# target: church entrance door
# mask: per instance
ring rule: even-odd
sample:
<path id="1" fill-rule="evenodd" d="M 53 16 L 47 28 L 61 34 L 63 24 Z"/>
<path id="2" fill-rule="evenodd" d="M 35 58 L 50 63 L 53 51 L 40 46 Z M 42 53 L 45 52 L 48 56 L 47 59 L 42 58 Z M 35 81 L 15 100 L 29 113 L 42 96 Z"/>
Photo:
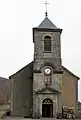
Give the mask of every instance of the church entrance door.
<path id="1" fill-rule="evenodd" d="M 48 99 L 43 100 L 42 107 L 42 117 L 53 117 L 53 101 L 51 99 L 47 98 Z"/>

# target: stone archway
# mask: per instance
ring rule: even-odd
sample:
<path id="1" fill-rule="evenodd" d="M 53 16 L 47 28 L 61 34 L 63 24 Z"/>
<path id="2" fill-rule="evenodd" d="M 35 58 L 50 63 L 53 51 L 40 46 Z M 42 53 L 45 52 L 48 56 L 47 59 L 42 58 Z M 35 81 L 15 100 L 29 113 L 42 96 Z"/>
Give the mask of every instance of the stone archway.
<path id="1" fill-rule="evenodd" d="M 53 101 L 51 99 L 47 98 L 43 100 L 42 105 L 42 117 L 51 117 L 49 118 L 53 117 Z"/>

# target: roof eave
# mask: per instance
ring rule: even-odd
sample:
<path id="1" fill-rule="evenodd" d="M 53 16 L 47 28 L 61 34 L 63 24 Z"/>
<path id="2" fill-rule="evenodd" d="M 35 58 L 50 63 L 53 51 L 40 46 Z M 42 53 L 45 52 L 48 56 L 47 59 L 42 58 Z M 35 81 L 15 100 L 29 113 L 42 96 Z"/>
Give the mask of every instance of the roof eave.
<path id="1" fill-rule="evenodd" d="M 32 62 L 28 64 L 24 67 L 19 70 L 15 73 L 10 76 L 9 77 L 10 80 L 14 78 L 19 72 L 23 70 L 23 69 L 31 64 L 33 64 L 33 60 Z"/>
<path id="2" fill-rule="evenodd" d="M 77 80 L 80 80 L 81 78 L 72 73 L 72 72 L 63 66 L 62 67 L 75 77 L 76 77 Z"/>
<path id="3" fill-rule="evenodd" d="M 40 28 L 34 27 L 33 30 L 33 43 L 34 41 L 34 35 L 35 31 L 39 31 L 48 32 L 59 32 L 61 34 L 62 33 L 62 29 L 58 28 L 57 29 L 45 28 Z"/>

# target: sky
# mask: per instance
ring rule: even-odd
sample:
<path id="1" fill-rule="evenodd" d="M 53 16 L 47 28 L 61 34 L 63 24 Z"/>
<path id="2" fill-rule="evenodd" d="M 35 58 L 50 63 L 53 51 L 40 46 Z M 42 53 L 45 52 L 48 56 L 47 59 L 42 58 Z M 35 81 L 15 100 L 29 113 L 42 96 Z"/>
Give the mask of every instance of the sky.
<path id="1" fill-rule="evenodd" d="M 43 20 L 45 17 L 45 10 L 46 10 L 44 2 L 46 1 L 44 0 L 0 0 L 0 77 L 4 77 L 7 78 L 14 73 L 25 66 L 33 60 L 34 54 L 32 33 L 32 29 L 33 27 L 37 27 Z M 48 17 L 55 25 L 63 30 L 61 37 L 61 50 L 62 60 L 62 64 L 75 74 L 81 78 L 81 0 L 48 0 L 48 3 L 50 3 L 48 6 Z M 81 100 L 81 80 L 79 80 L 78 85 L 79 96 L 78 98 L 80 102 Z"/>

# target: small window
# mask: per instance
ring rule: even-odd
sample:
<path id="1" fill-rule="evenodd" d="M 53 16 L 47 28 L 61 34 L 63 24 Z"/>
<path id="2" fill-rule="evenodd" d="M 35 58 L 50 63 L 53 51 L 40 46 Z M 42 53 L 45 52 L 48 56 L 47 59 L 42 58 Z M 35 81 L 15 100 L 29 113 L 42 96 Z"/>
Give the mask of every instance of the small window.
<path id="1" fill-rule="evenodd" d="M 44 41 L 44 51 L 51 51 L 51 37 L 49 36 L 45 36 Z"/>

